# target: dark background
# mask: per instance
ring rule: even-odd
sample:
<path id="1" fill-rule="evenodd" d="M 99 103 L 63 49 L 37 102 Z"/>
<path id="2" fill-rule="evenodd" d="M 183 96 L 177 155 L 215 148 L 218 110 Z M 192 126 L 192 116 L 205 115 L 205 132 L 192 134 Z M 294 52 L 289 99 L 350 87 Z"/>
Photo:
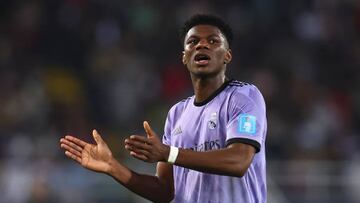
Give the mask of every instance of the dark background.
<path id="1" fill-rule="evenodd" d="M 59 148 L 58 139 L 66 134 L 71 134 L 92 142 L 91 132 L 95 127 L 101 133 L 119 160 L 136 171 L 154 173 L 154 164 L 145 164 L 130 157 L 123 148 L 123 139 L 132 134 L 143 134 L 142 121 L 147 119 L 161 137 L 167 112 L 177 101 L 193 94 L 189 75 L 181 62 L 182 44 L 178 38 L 178 29 L 184 20 L 196 13 L 209 13 L 219 15 L 229 22 L 234 31 L 233 60 L 228 66 L 228 77 L 255 84 L 263 92 L 267 105 L 268 128 L 267 141 L 269 203 L 301 202 L 306 203 L 360 202 L 360 150 L 359 146 L 360 116 L 360 2 L 356 0 L 302 0 L 184 1 L 56 0 L 8 1 L 0 1 L 0 183 L 1 203 L 36 202 L 146 202 L 145 200 L 129 192 L 109 177 L 87 171 L 68 159 Z"/>

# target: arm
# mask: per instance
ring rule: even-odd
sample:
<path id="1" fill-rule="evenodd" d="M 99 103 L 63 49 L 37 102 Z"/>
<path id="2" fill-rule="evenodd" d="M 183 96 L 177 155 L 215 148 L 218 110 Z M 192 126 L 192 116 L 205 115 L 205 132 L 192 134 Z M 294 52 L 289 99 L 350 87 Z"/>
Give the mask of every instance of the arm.
<path id="1" fill-rule="evenodd" d="M 223 149 L 204 152 L 200 152 L 184 149 L 179 149 L 179 153 L 175 163 L 176 165 L 203 172 L 231 176 L 242 177 L 245 173 L 250 165 L 255 153 L 255 148 L 251 145 L 239 143 L 234 143 Z M 141 160 L 149 162 L 161 161 L 166 162 L 169 155 L 170 147 L 161 143 L 160 141 L 145 121 L 144 127 L 148 135 L 148 137 L 133 135 L 128 139 L 125 140 L 125 148 L 129 150 L 131 155 Z"/>
<path id="2" fill-rule="evenodd" d="M 93 132 L 93 136 L 96 142 L 96 145 L 90 144 L 72 136 L 66 136 L 60 140 L 60 145 L 65 151 L 65 155 L 79 163 L 85 168 L 110 175 L 118 182 L 132 191 L 154 202 L 170 202 L 174 197 L 172 166 L 165 163 L 159 163 L 157 167 L 157 176 L 154 176 L 139 174 L 129 169 L 121 164 L 113 157 L 112 153 L 105 142 L 95 129 Z"/>
<path id="3" fill-rule="evenodd" d="M 255 148 L 251 145 L 240 143 L 234 143 L 223 149 L 216 150 L 204 152 L 198 152 L 190 150 L 180 149 L 179 154 L 175 163 L 177 165 L 199 171 L 208 173 L 212 173 L 220 175 L 226 175 L 231 176 L 242 177 L 246 172 L 251 163 L 255 153 Z"/>
<path id="4" fill-rule="evenodd" d="M 145 198 L 155 202 L 169 202 L 173 199 L 174 195 L 173 177 L 172 170 L 172 166 L 169 164 L 159 162 L 157 166 L 157 176 L 153 176 L 141 174 L 132 171 L 121 165 L 119 162 L 115 161 L 110 168 L 111 168 L 108 174 L 121 184 L 130 190 Z"/>

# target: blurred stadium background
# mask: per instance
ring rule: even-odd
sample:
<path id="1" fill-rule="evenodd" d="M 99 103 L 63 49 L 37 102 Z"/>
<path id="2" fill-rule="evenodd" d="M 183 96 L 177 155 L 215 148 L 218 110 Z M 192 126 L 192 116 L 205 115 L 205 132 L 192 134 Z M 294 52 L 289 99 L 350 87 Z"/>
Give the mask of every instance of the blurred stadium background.
<path id="1" fill-rule="evenodd" d="M 5 0 L 0 3 L 0 203 L 44 202 L 75 203 L 148 202 L 129 192 L 108 176 L 87 171 L 65 157 L 58 145 L 59 138 L 66 134 L 73 134 L 91 142 L 91 130 L 96 127 L 110 145 L 117 158 L 137 172 L 155 173 L 155 166 L 132 159 L 123 149 L 123 139 L 133 133 L 143 134 L 142 121 L 148 119 L 160 136 L 168 109 L 178 100 L 193 94 L 188 74 L 181 63 L 182 45 L 177 37 L 178 26 L 193 13 L 213 13 L 223 17 L 232 25 L 235 35 L 233 50 L 234 59 L 228 68 L 228 75 L 237 79 L 253 83 L 259 87 L 266 98 L 269 129 L 267 143 L 269 203 L 351 203 L 360 202 L 360 44 L 360 0 L 258 0 L 186 1 L 54 0 L 50 1 L 42 0 Z"/>

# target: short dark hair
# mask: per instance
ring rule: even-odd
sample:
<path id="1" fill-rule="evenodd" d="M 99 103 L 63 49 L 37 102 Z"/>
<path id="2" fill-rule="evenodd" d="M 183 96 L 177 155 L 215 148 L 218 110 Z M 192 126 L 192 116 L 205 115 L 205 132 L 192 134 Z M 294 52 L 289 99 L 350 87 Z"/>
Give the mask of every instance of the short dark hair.
<path id="1" fill-rule="evenodd" d="M 180 30 L 180 39 L 182 43 L 184 42 L 187 32 L 193 27 L 197 25 L 211 25 L 217 27 L 222 33 L 225 36 L 228 43 L 230 47 L 230 45 L 233 39 L 233 33 L 231 27 L 220 18 L 220 17 L 212 15 L 202 14 L 198 14 L 193 16 L 184 23 Z"/>

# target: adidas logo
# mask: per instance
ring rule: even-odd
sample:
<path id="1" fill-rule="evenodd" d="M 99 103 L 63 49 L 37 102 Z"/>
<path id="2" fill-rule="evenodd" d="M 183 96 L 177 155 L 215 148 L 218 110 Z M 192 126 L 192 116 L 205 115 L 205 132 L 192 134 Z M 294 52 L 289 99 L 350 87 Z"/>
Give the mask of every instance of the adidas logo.
<path id="1" fill-rule="evenodd" d="M 177 135 L 182 133 L 182 131 L 181 126 L 178 126 L 174 131 L 174 135 Z"/>

